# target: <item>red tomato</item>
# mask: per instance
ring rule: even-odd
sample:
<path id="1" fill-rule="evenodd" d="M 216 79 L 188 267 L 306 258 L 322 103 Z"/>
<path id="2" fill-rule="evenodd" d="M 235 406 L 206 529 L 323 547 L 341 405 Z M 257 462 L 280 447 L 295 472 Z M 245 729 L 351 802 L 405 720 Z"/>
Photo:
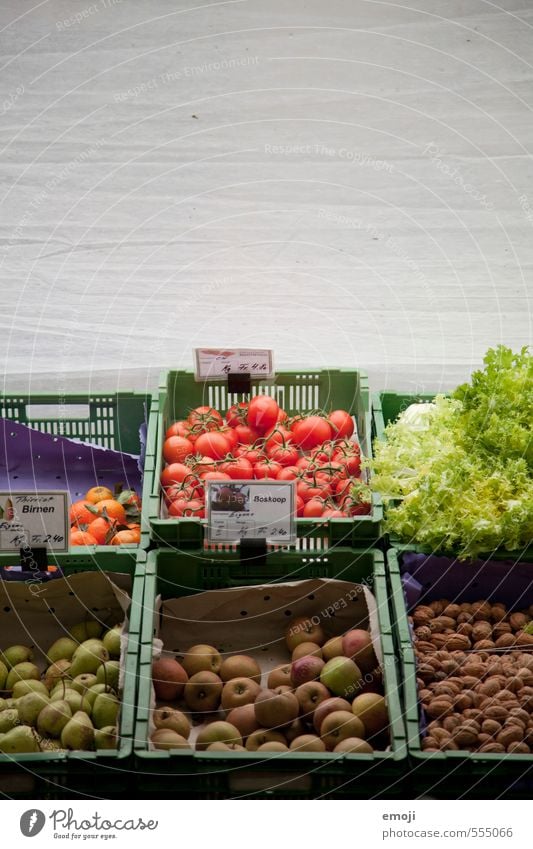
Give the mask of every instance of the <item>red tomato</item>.
<path id="1" fill-rule="evenodd" d="M 238 424 L 234 429 L 239 443 L 247 445 L 254 445 L 260 438 L 260 433 L 256 429 L 244 424 Z"/>
<path id="2" fill-rule="evenodd" d="M 314 518 L 323 516 L 325 506 L 323 501 L 317 498 L 312 498 L 305 503 L 303 511 L 303 517 L 308 518 Z"/>
<path id="3" fill-rule="evenodd" d="M 311 464 L 311 461 L 306 457 L 302 457 L 297 461 L 296 465 L 299 470 L 300 471 L 304 471 L 310 468 Z"/>
<path id="4" fill-rule="evenodd" d="M 258 430 L 263 433 L 273 426 L 277 420 L 279 412 L 279 407 L 275 399 L 267 395 L 257 395 L 250 400 L 248 409 L 247 420 L 249 426 Z"/>
<path id="5" fill-rule="evenodd" d="M 335 440 L 336 439 L 349 438 L 353 433 L 355 428 L 353 420 L 349 413 L 343 410 L 335 410 L 328 416 L 328 420 L 332 427 Z"/>
<path id="6" fill-rule="evenodd" d="M 193 499 L 188 500 L 188 499 L 181 498 L 173 501 L 170 505 L 168 509 L 169 516 L 179 517 L 205 518 L 205 509 L 203 504 L 201 501 Z"/>
<path id="7" fill-rule="evenodd" d="M 366 502 L 357 502 L 349 495 L 342 499 L 339 505 L 349 516 L 363 515 L 367 515 L 371 513 L 371 504 Z"/>
<path id="8" fill-rule="evenodd" d="M 255 463 L 265 459 L 264 453 L 261 449 L 252 447 L 247 445 L 239 445 L 235 452 L 235 457 L 243 457 L 250 461 L 254 465 Z"/>
<path id="9" fill-rule="evenodd" d="M 278 463 L 266 459 L 255 464 L 253 468 L 254 470 L 254 478 L 259 479 L 269 478 L 270 479 L 275 479 L 283 467 Z"/>
<path id="10" fill-rule="evenodd" d="M 300 496 L 296 495 L 296 513 L 297 517 L 302 517 L 305 504 L 303 500 Z"/>
<path id="11" fill-rule="evenodd" d="M 228 426 L 222 428 L 217 432 L 222 434 L 228 442 L 230 447 L 230 451 L 233 453 L 236 448 L 238 444 L 238 436 L 234 428 Z"/>
<path id="12" fill-rule="evenodd" d="M 212 457 L 217 460 L 222 459 L 229 453 L 230 447 L 228 441 L 222 433 L 210 431 L 200 435 L 196 441 L 195 446 L 195 450 L 199 453 L 206 456 Z"/>
<path id="13" fill-rule="evenodd" d="M 173 463 L 182 463 L 186 458 L 190 454 L 194 451 L 193 443 L 189 440 L 180 436 L 171 436 L 163 443 L 163 455 L 166 462 L 170 464 Z"/>
<path id="14" fill-rule="evenodd" d="M 296 421 L 292 427 L 293 438 L 295 443 L 303 450 L 310 450 L 327 441 L 331 440 L 332 434 L 332 428 L 325 419 L 320 416 L 312 415 Z"/>
<path id="15" fill-rule="evenodd" d="M 279 463 L 283 466 L 292 466 L 298 461 L 299 457 L 297 449 L 289 446 L 290 445 L 284 446 L 275 444 L 269 450 L 267 446 L 267 454 L 269 458 Z"/>
<path id="16" fill-rule="evenodd" d="M 287 422 L 288 418 L 289 418 L 288 415 L 285 410 L 284 410 L 280 408 L 279 409 L 277 420 L 278 423 L 282 423 Z"/>
<path id="17" fill-rule="evenodd" d="M 278 423 L 264 434 L 265 441 L 266 439 L 267 448 L 275 443 L 282 444 L 287 443 L 292 441 L 293 437 L 292 431 Z"/>
<path id="18" fill-rule="evenodd" d="M 205 430 L 212 430 L 218 428 L 223 422 L 222 416 L 220 414 L 216 409 L 208 406 L 200 406 L 191 411 L 188 417 L 188 421 L 194 426 L 199 425 Z"/>
<path id="19" fill-rule="evenodd" d="M 182 482 L 189 476 L 193 474 L 190 467 L 181 463 L 172 463 L 163 470 L 160 477 L 161 486 L 165 488 L 170 486 L 173 484 Z"/>
<path id="20" fill-rule="evenodd" d="M 334 487 L 334 494 L 336 498 L 340 501 L 348 495 L 351 487 L 353 486 L 353 482 L 349 479 L 345 478 L 340 478 L 335 482 Z"/>
<path id="21" fill-rule="evenodd" d="M 188 422 L 182 421 L 176 421 L 168 428 L 166 432 L 165 437 L 167 439 L 172 436 L 178 436 L 188 438 L 190 433 L 190 427 Z"/>
<path id="22" fill-rule="evenodd" d="M 277 480 L 293 480 L 297 478 L 299 474 L 299 469 L 295 466 L 286 466 L 279 472 L 277 476 Z"/>
<path id="23" fill-rule="evenodd" d="M 221 481 L 222 480 L 231 480 L 230 476 L 226 473 L 215 471 L 217 472 L 205 472 L 200 475 L 200 479 L 204 481 L 211 480 Z"/>
<path id="24" fill-rule="evenodd" d="M 231 427 L 235 427 L 240 424 L 246 424 L 246 419 L 248 407 L 248 402 L 239 402 L 231 406 L 226 413 L 226 422 Z"/>
<path id="25" fill-rule="evenodd" d="M 241 479 L 244 480 L 253 479 L 254 475 L 253 465 L 249 460 L 244 457 L 240 457 L 221 464 L 219 468 L 223 472 L 229 475 L 233 479 L 237 480 Z"/>
<path id="26" fill-rule="evenodd" d="M 204 456 L 194 458 L 194 462 L 192 464 L 192 468 L 196 474 L 200 474 L 203 472 L 216 471 L 217 467 L 215 460 L 212 457 Z"/>
<path id="27" fill-rule="evenodd" d="M 343 511 L 338 509 L 328 508 L 322 513 L 322 518 L 348 518 L 348 514 Z"/>

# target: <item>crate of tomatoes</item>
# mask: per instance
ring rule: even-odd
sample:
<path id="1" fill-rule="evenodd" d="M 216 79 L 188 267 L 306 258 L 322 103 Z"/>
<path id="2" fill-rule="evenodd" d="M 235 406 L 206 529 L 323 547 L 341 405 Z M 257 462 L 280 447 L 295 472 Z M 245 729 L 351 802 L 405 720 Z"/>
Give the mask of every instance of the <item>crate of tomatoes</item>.
<path id="1" fill-rule="evenodd" d="M 208 481 L 261 480 L 296 481 L 297 546 L 301 550 L 322 550 L 338 544 L 349 545 L 379 539 L 382 513 L 379 497 L 371 493 L 364 464 L 371 451 L 371 415 L 367 377 L 357 370 L 333 370 L 278 373 L 273 379 L 252 379 L 250 394 L 230 392 L 227 383 L 219 381 L 197 382 L 192 371 L 171 371 L 164 376 L 159 395 L 152 405 L 147 443 L 143 497 L 143 517 L 156 544 L 195 548 L 205 543 L 205 495 Z"/>
<path id="2" fill-rule="evenodd" d="M 114 552 L 118 546 L 137 546 L 141 544 L 141 504 L 143 443 L 150 398 L 143 393 L 120 392 L 101 394 L 0 394 L 0 490 L 15 492 L 46 490 L 67 490 L 70 498 L 70 545 L 79 556 L 90 546 L 92 552 Z M 143 542 L 148 546 L 149 540 L 146 534 Z"/>

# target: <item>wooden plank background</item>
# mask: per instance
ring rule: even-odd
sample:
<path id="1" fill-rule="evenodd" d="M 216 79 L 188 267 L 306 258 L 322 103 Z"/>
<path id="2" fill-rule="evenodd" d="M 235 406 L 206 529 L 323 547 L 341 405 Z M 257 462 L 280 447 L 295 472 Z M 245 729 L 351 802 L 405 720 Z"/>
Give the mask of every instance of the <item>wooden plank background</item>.
<path id="1" fill-rule="evenodd" d="M 92 2 L 3 0 L 0 16 L 3 40 L 0 109 L 1 270 L 0 353 L 5 388 L 23 391 L 153 387 L 161 368 L 191 366 L 191 348 L 201 344 L 242 344 L 274 347 L 278 367 L 343 365 L 367 369 L 374 388 L 447 389 L 466 377 L 489 346 L 502 342 L 517 348 L 531 341 L 531 276 L 533 257 L 533 6 L 524 0 L 469 0 L 394 2 L 367 0 L 235 0 L 207 4 L 193 0 L 96 0 Z"/>

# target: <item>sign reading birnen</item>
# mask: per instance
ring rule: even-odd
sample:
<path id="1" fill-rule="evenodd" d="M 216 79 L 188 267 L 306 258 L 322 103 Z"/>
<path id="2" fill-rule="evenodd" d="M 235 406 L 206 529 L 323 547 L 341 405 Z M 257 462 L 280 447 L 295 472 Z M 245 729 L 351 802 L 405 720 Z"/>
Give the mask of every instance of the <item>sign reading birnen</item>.
<path id="1" fill-rule="evenodd" d="M 265 539 L 267 543 L 284 545 L 296 542 L 295 503 L 295 481 L 278 481 L 263 480 L 223 481 L 207 481 L 207 536 L 209 542 L 225 542 L 236 543 L 244 539 Z"/>
<path id="2" fill-rule="evenodd" d="M 0 551 L 18 551 L 22 548 L 33 547 L 46 547 L 56 552 L 69 552 L 69 493 L 65 491 L 20 492 L 0 491 Z"/>

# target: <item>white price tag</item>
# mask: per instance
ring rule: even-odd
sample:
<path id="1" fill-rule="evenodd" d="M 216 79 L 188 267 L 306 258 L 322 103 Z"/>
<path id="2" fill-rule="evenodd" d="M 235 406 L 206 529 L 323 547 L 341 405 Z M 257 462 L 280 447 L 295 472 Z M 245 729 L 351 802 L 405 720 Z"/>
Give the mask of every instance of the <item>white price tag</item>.
<path id="1" fill-rule="evenodd" d="M 209 542 L 230 542 L 235 543 L 247 538 L 264 538 L 270 544 L 287 544 L 296 542 L 295 501 L 295 481 L 280 482 L 268 480 L 225 481 L 208 481 L 207 494 L 207 534 Z"/>
<path id="2" fill-rule="evenodd" d="M 17 551 L 21 548 L 32 547 L 46 547 L 55 552 L 69 552 L 69 493 L 65 491 L 20 492 L 0 491 L 0 551 Z"/>
<path id="3" fill-rule="evenodd" d="M 249 373 L 252 378 L 262 377 L 269 378 L 274 377 L 273 364 L 273 354 L 271 349 L 234 349 L 196 348 L 194 352 L 195 376 L 196 381 L 213 380 L 224 380 L 229 373 L 242 374 Z"/>

